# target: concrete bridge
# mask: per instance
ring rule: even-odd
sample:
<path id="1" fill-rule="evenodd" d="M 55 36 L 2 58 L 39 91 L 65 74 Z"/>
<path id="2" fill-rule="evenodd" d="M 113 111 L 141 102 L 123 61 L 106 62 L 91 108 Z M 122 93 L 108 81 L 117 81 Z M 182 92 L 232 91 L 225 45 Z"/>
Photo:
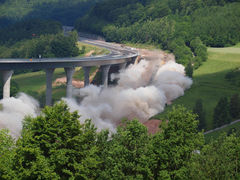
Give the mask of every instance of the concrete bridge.
<path id="1" fill-rule="evenodd" d="M 46 73 L 46 105 L 50 106 L 52 103 L 52 79 L 55 68 L 64 68 L 66 74 L 67 80 L 67 84 L 66 97 L 71 98 L 72 96 L 72 78 L 76 67 L 83 66 L 84 74 L 84 80 L 85 86 L 89 85 L 89 78 L 90 68 L 93 66 L 100 66 L 102 70 L 102 82 L 105 88 L 108 84 L 108 76 L 109 70 L 112 65 L 117 65 L 121 68 L 125 68 L 127 64 L 132 62 L 138 57 L 138 52 L 130 48 L 123 47 L 119 45 L 115 45 L 111 43 L 107 43 L 103 41 L 87 39 L 88 38 L 81 38 L 82 42 L 108 49 L 110 53 L 106 55 L 78 58 L 52 58 L 30 59 L 9 59 L 11 58 L 0 59 L 0 71 L 2 72 L 3 80 L 3 98 L 7 98 L 10 97 L 10 83 L 13 72 L 18 69 L 44 69 Z M 33 79 L 34 82 L 38 79 Z"/>

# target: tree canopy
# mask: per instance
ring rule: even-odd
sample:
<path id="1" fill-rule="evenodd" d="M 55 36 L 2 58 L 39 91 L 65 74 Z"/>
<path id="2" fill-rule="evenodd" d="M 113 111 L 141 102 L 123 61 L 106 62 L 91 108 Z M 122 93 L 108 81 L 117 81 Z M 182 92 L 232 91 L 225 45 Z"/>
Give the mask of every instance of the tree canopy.
<path id="1" fill-rule="evenodd" d="M 17 0 L 19 1 L 11 0 L 0 0 L 0 27 L 3 27 L 21 20 L 36 18 L 45 19 L 49 20 L 50 19 L 62 22 L 65 25 L 73 25 L 74 21 L 78 18 L 82 16 L 97 2 L 102 0 Z"/>
<path id="2" fill-rule="evenodd" d="M 233 45 L 240 41 L 239 29 L 240 27 L 240 5 L 239 0 L 234 0 L 230 1 L 226 0 L 210 0 L 212 1 L 200 0 L 195 1 L 189 0 L 181 0 L 177 1 L 173 0 L 148 0 L 135 1 L 137 0 L 124 1 L 106 0 L 96 4 L 92 10 L 86 15 L 76 21 L 75 26 L 79 31 L 88 31 L 103 35 L 108 41 L 123 42 L 129 41 L 135 43 L 150 43 L 161 47 L 162 49 L 169 50 L 174 53 L 178 62 L 185 65 L 189 64 L 190 62 L 194 64 L 194 68 L 198 68 L 201 63 L 207 59 L 207 51 L 206 46 L 224 47 L 225 46 Z"/>
<path id="3" fill-rule="evenodd" d="M 28 117 L 25 118 L 21 135 L 15 142 L 6 130 L 0 130 L 0 179 L 206 179 L 210 178 L 223 179 L 235 179 L 239 178 L 239 147 L 240 138 L 233 133 L 229 136 L 223 135 L 217 140 L 205 145 L 202 133 L 197 131 L 198 122 L 196 119 L 196 115 L 182 106 L 178 106 L 168 113 L 167 119 L 160 126 L 160 131 L 154 135 L 148 134 L 146 127 L 137 120 L 125 121 L 118 127 L 115 133 L 110 134 L 108 130 L 98 131 L 91 121 L 87 120 L 83 123 L 79 122 L 79 116 L 77 112 L 70 112 L 68 107 L 64 102 L 60 102 L 51 107 L 45 107 L 40 115 L 36 118 Z"/>

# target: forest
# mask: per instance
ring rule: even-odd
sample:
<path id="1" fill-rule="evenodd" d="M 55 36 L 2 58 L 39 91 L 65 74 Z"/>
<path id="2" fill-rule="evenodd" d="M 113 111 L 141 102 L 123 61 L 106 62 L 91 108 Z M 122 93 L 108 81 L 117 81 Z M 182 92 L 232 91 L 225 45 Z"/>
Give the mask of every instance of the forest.
<path id="1" fill-rule="evenodd" d="M 16 0 L 0 0 L 0 28 L 16 22 L 23 20 L 36 18 L 57 20 L 61 22 L 65 25 L 72 25 L 76 19 L 84 15 L 95 3 L 101 0 Z"/>
<path id="2" fill-rule="evenodd" d="M 233 45 L 240 41 L 240 36 L 239 32 L 240 26 L 240 0 L 210 0 L 212 1 L 202 0 L 193 1 L 189 0 L 160 0 L 143 0 L 139 1 L 135 0 L 124 0 L 120 1 L 106 0 L 96 4 L 90 12 L 76 21 L 75 26 L 79 31 L 88 31 L 103 35 L 108 41 L 140 43 L 154 44 L 163 49 L 174 53 L 178 62 L 186 66 L 189 64 L 194 64 L 195 69 L 199 67 L 203 61 L 206 61 L 207 57 L 206 46 L 223 47 Z"/>
<path id="3" fill-rule="evenodd" d="M 159 132 L 153 135 L 148 133 L 148 129 L 135 118 L 131 121 L 125 120 L 116 129 L 116 133 L 105 130 L 99 131 L 89 119 L 79 123 L 79 112 L 71 112 L 68 106 L 62 101 L 51 107 L 44 107 L 37 117 L 26 117 L 23 121 L 23 128 L 19 137 L 14 139 L 6 129 L 0 130 L 0 179 L 145 179 L 192 179 L 197 180 L 210 179 L 240 179 L 240 134 L 233 129 L 206 144 L 203 132 L 205 127 L 203 102 L 200 98 L 191 111 L 182 106 L 175 106 L 168 111 L 159 128 Z M 75 28 L 79 31 L 85 31 L 103 35 L 107 41 L 152 44 L 162 49 L 175 54 L 177 62 L 186 66 L 187 75 L 191 77 L 193 69 L 197 69 L 208 58 L 207 47 L 227 47 L 235 44 L 240 41 L 240 0 L 117 0 L 85 0 L 18 0 L 0 0 L 0 57 L 24 58 L 57 57 L 75 56 L 80 53 L 76 46 L 77 33 L 73 32 L 66 36 L 62 34 L 62 28 L 60 23 L 54 20 L 58 20 L 64 24 L 73 24 L 76 19 L 80 17 L 75 23 Z M 224 98 L 220 99 L 214 110 L 213 124 L 214 128 L 230 122 L 235 118 L 240 118 L 240 110 L 239 95 L 235 94 L 230 99 Z M 234 69 L 224 77 L 234 84 L 239 84 L 239 69 Z M 12 81 L 11 92 L 13 96 L 19 90 L 16 82 Z M 83 16 L 90 8 L 90 12 Z M 42 20 L 42 18 L 53 20 Z"/>
<path id="4" fill-rule="evenodd" d="M 10 26 L 0 29 L 0 58 L 39 58 L 39 54 L 41 58 L 52 57 L 71 57 L 79 55 L 79 50 L 75 43 L 78 41 L 78 36 L 77 32 L 71 32 L 69 36 L 64 36 L 62 32 L 62 27 L 61 23 L 55 21 L 35 19 L 30 19 L 32 20 L 21 21 Z"/>
<path id="5" fill-rule="evenodd" d="M 68 36 L 64 36 L 62 29 L 62 24 L 56 21 L 50 20 L 32 19 L 18 22 L 12 25 L 0 29 L 0 58 L 38 58 L 61 57 L 73 57 L 77 56 L 81 53 L 78 47 L 77 48 L 78 35 L 76 31 L 70 32 Z M 11 96 L 15 96 L 19 92 L 19 88 L 17 82 L 11 80 L 11 88 L 10 92 Z M 34 71 L 40 71 L 35 69 L 29 69 L 25 70 L 15 70 L 14 74 L 18 74 L 23 73 Z M 2 98 L 2 90 L 3 84 L 1 80 L 0 85 L 0 98 Z"/>
<path id="6" fill-rule="evenodd" d="M 146 127 L 137 120 L 127 121 L 123 121 L 121 126 L 118 127 L 115 133 L 111 133 L 107 130 L 97 131 L 90 119 L 81 124 L 78 120 L 79 116 L 77 112 L 70 112 L 66 104 L 63 101 L 56 104 L 52 107 L 45 107 L 40 115 L 35 118 L 29 117 L 25 118 L 22 132 L 17 142 L 10 136 L 6 130 L 0 130 L 0 150 L 1 154 L 0 163 L 0 178 L 5 179 L 113 179 L 202 179 L 239 179 L 240 163 L 240 137 L 236 136 L 235 132 L 230 132 L 229 136 L 223 135 L 205 146 L 202 132 L 197 131 L 198 122 L 195 114 L 181 106 L 174 107 L 172 111 L 168 113 L 167 120 L 163 121 L 160 127 L 160 131 L 154 135 L 148 134 Z"/>

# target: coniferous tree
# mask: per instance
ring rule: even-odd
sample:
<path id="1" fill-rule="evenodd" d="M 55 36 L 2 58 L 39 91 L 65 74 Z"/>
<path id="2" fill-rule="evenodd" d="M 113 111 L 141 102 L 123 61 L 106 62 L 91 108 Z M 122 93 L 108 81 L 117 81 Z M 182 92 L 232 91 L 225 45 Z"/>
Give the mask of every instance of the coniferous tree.
<path id="1" fill-rule="evenodd" d="M 231 122 L 231 119 L 229 111 L 229 106 L 228 99 L 226 97 L 222 97 L 219 101 L 217 105 L 214 110 L 214 115 L 213 119 L 214 125 L 215 128 Z"/>
<path id="2" fill-rule="evenodd" d="M 230 113 L 231 117 L 235 119 L 240 117 L 240 99 L 238 94 L 236 94 L 232 96 L 230 100 Z"/>
<path id="3" fill-rule="evenodd" d="M 191 63 L 192 62 L 188 63 L 187 67 L 185 68 L 186 74 L 187 76 L 192 78 L 193 72 L 193 68 Z"/>
<path id="4" fill-rule="evenodd" d="M 201 130 L 205 128 L 206 124 L 205 114 L 206 114 L 203 108 L 202 100 L 200 99 L 198 99 L 195 104 L 193 111 L 193 113 L 194 113 L 198 115 L 196 119 L 200 121 L 199 122 L 198 129 Z"/>

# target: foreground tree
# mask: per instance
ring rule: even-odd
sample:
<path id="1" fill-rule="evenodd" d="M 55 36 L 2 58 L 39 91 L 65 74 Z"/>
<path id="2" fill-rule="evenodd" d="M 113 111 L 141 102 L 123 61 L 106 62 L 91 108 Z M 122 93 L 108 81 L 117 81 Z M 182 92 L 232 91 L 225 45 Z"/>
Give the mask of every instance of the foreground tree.
<path id="1" fill-rule="evenodd" d="M 216 140 L 211 142 L 210 144 L 206 145 L 201 149 L 199 154 L 195 153 L 192 157 L 189 165 L 190 175 L 191 179 L 199 180 L 212 179 L 239 179 L 240 177 L 240 138 L 234 133 L 229 136 L 222 135 Z"/>
<path id="2" fill-rule="evenodd" d="M 188 168 L 188 163 L 194 151 L 199 149 L 202 144 L 203 146 L 203 134 L 197 132 L 198 122 L 196 119 L 196 115 L 189 111 L 185 108 L 181 106 L 176 106 L 178 107 L 174 107 L 172 111 L 167 114 L 168 123 L 162 123 L 160 126 L 161 132 L 157 133 L 153 138 L 153 143 L 154 153 L 157 161 L 154 170 L 154 179 L 187 179 L 189 169 Z"/>
<path id="3" fill-rule="evenodd" d="M 111 139 L 108 143 L 108 146 L 103 150 L 102 157 L 103 162 L 102 167 L 100 174 L 100 179 L 152 179 L 153 175 L 151 170 L 154 165 L 154 155 L 152 152 L 151 140 L 151 136 L 148 135 L 147 128 L 141 124 L 138 120 L 132 120 L 134 121 L 129 121 L 118 127 L 116 134 L 113 134 Z"/>
<path id="4" fill-rule="evenodd" d="M 4 130 L 0 130 L 0 179 L 13 179 L 14 175 L 12 174 L 14 174 L 12 170 L 12 164 L 14 153 L 15 144 L 13 138 L 9 135 L 7 130 L 3 129 Z"/>
<path id="5" fill-rule="evenodd" d="M 14 161 L 13 167 L 16 174 L 19 179 L 69 179 L 73 178 L 82 179 L 90 179 L 96 177 L 96 173 L 95 173 L 99 163 L 99 158 L 97 155 L 98 149 L 96 145 L 96 128 L 92 125 L 90 120 L 86 120 L 85 124 L 79 124 L 79 115 L 75 112 L 71 113 L 67 105 L 61 102 L 52 107 L 45 107 L 41 115 L 36 118 L 29 117 L 25 121 L 22 135 L 17 144 L 16 155 Z"/>

